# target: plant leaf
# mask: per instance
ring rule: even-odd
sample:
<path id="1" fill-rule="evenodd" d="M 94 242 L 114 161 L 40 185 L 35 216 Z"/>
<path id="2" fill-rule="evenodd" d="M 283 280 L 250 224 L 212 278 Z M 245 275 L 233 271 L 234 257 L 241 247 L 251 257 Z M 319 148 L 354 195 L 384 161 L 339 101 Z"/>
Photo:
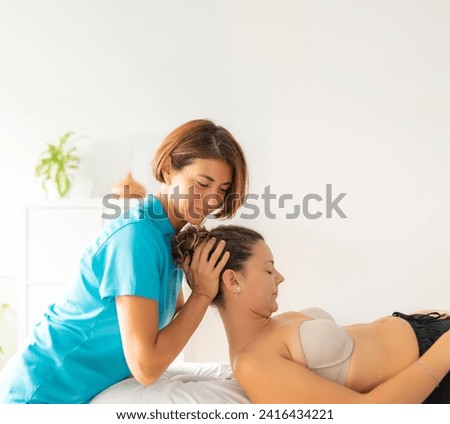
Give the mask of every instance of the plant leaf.
<path id="1" fill-rule="evenodd" d="M 41 163 L 36 166 L 35 171 L 37 176 L 41 176 L 45 174 L 46 173 L 47 165 L 45 163 Z"/>
<path id="2" fill-rule="evenodd" d="M 72 131 L 69 131 L 62 136 L 59 141 L 60 141 L 59 145 L 60 147 L 64 146 L 70 137 L 73 133 Z"/>
<path id="3" fill-rule="evenodd" d="M 64 197 L 68 192 L 70 188 L 71 183 L 69 178 L 64 169 L 59 169 L 57 173 L 56 172 L 55 180 L 60 197 Z"/>

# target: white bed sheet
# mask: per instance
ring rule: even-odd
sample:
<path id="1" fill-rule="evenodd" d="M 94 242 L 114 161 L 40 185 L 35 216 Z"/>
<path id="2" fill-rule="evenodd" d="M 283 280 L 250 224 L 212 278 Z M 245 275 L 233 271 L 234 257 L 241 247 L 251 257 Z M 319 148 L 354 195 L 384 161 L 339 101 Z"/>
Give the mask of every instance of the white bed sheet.
<path id="1" fill-rule="evenodd" d="M 230 365 L 226 363 L 194 363 L 178 362 L 172 364 L 153 385 L 146 387 L 142 385 L 133 378 L 126 379 L 110 387 L 92 399 L 91 403 L 96 404 L 241 404 L 250 403 L 242 388 L 234 378 Z"/>

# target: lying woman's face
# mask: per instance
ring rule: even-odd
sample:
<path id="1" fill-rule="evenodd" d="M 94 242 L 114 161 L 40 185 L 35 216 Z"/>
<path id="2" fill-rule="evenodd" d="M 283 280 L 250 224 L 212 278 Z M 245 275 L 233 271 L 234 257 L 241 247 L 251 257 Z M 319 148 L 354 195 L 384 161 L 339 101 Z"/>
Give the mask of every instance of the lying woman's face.
<path id="1" fill-rule="evenodd" d="M 277 302 L 279 284 L 284 281 L 284 278 L 275 267 L 272 253 L 266 242 L 261 240 L 256 243 L 253 248 L 253 255 L 246 263 L 239 279 L 239 283 L 241 287 L 241 301 L 246 302 L 251 309 L 262 316 L 268 317 L 279 308 Z"/>

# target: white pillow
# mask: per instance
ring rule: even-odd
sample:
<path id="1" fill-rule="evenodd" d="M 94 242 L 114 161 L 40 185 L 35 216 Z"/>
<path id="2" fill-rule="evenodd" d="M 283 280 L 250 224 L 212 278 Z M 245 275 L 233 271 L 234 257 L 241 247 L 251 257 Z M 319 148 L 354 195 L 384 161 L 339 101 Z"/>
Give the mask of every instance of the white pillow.
<path id="1" fill-rule="evenodd" d="M 146 387 L 142 385 L 133 378 L 126 379 L 112 386 L 99 394 L 90 401 L 94 404 L 218 404 L 239 404 L 250 403 L 242 388 L 234 378 L 230 365 L 226 363 L 180 363 L 173 363 L 153 385 Z"/>

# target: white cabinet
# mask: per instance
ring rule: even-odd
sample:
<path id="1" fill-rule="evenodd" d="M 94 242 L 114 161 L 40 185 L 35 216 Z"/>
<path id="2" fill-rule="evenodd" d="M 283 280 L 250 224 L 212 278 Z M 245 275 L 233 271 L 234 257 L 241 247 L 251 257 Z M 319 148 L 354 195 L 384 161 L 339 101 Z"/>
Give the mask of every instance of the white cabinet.
<path id="1" fill-rule="evenodd" d="M 103 210 L 101 198 L 83 201 L 63 200 L 28 205 L 24 207 L 24 250 L 23 255 L 24 261 L 19 290 L 18 313 L 18 343 L 22 341 L 45 310 L 48 305 L 55 302 L 63 292 L 66 285 L 71 279 L 77 267 L 82 254 L 87 245 L 93 240 L 102 227 L 102 216 Z"/>

